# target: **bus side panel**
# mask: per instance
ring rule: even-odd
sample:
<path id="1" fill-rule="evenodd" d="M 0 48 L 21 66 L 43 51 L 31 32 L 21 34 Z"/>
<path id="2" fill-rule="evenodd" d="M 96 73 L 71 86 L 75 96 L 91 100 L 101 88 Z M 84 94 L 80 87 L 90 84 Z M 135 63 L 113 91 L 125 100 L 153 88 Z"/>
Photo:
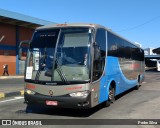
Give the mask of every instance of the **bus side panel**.
<path id="1" fill-rule="evenodd" d="M 123 74 L 123 73 L 121 69 L 120 62 L 119 64 L 119 59 L 117 57 L 113 57 L 109 56 L 106 59 L 107 65 L 106 63 L 105 71 L 104 75 L 100 81 L 100 92 L 99 103 L 101 103 L 107 100 L 108 100 L 108 94 L 110 85 L 112 81 L 114 81 L 116 85 L 116 88 L 115 95 L 117 95 L 124 92 L 125 91 L 137 85 L 137 79 L 133 80 L 126 79 L 128 78 Z"/>
<path id="2" fill-rule="evenodd" d="M 121 71 L 120 67 L 119 60 L 117 57 L 113 57 L 109 56 L 107 58 L 107 65 L 106 70 L 108 85 L 107 90 L 108 88 L 107 93 L 107 98 L 108 96 L 109 88 L 112 81 L 114 81 L 116 85 L 116 90 L 115 95 L 116 95 L 125 91 L 126 89 L 125 83 L 124 82 L 122 78 Z"/>
<path id="3" fill-rule="evenodd" d="M 100 81 L 100 90 L 99 103 L 101 103 L 107 100 L 108 100 L 108 92 L 111 81 L 113 80 L 118 83 L 116 83 L 118 86 L 119 74 L 119 66 L 118 59 L 115 57 L 107 57 L 106 60 L 106 65 L 104 70 L 105 70 L 101 80 Z M 123 88 L 118 88 L 121 89 Z"/>
<path id="4" fill-rule="evenodd" d="M 106 94 L 107 94 L 107 79 L 105 74 L 101 79 L 100 82 L 100 88 L 99 92 L 100 90 L 99 99 L 99 103 L 101 103 L 107 100 L 108 100 L 108 98 Z"/>
<path id="5" fill-rule="evenodd" d="M 117 95 L 124 92 L 125 91 L 137 85 L 138 81 L 137 80 L 138 75 L 137 73 L 137 77 L 131 80 L 130 80 L 126 77 L 129 77 L 125 75 L 122 70 L 121 67 L 126 67 L 128 64 L 127 65 L 123 64 L 120 65 L 119 59 L 115 57 L 108 57 L 108 61 L 109 61 L 114 58 L 115 61 L 114 61 L 117 67 L 118 67 L 117 70 L 118 73 L 116 74 L 119 74 L 117 79 L 117 77 L 113 77 L 115 78 L 116 86 L 116 90 L 115 95 Z M 111 63 L 111 67 L 107 67 L 109 68 L 113 68 Z M 135 70 L 131 71 L 134 72 L 134 71 Z M 130 65 L 131 67 L 131 64 Z"/>

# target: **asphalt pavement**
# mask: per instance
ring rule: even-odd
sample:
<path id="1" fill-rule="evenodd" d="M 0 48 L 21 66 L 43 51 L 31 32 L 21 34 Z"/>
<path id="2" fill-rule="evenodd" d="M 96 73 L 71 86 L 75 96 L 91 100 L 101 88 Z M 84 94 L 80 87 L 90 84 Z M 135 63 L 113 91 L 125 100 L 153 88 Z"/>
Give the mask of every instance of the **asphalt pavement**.
<path id="1" fill-rule="evenodd" d="M 20 75 L 16 76 L 0 76 L 0 98 L 4 98 L 14 96 L 23 95 L 24 93 L 24 88 L 23 90 L 24 86 L 24 76 L 19 76 Z"/>
<path id="2" fill-rule="evenodd" d="M 105 104 L 101 104 L 92 109 L 88 110 L 70 109 L 46 108 L 42 108 L 39 106 L 37 106 L 35 111 L 26 112 L 27 105 L 25 103 L 24 105 L 24 100 L 23 96 L 11 97 L 3 99 L 0 99 L 0 119 L 13 119 L 11 120 L 20 119 L 26 120 L 29 119 L 34 121 L 35 120 L 42 120 L 49 119 L 53 122 L 55 121 L 54 119 L 61 121 L 61 125 L 48 125 L 36 126 L 39 128 L 47 128 L 45 127 L 52 128 L 58 128 L 62 127 L 69 128 L 75 127 L 82 128 L 86 127 L 89 128 L 98 128 L 96 127 L 103 128 L 138 128 L 160 128 L 160 93 L 160 73 L 155 70 L 150 70 L 146 72 L 146 77 L 144 82 L 141 87 L 137 90 L 132 90 L 119 97 L 117 97 L 115 102 L 108 107 L 105 107 Z M 82 125 L 73 125 L 73 123 L 72 122 L 68 122 L 68 119 L 84 119 L 88 121 L 97 121 L 100 119 L 105 119 L 106 121 L 109 119 L 121 119 L 122 123 L 126 123 L 124 119 L 128 119 L 133 122 L 136 118 L 138 120 L 136 125 L 107 125 L 107 126 L 102 123 L 101 125 L 85 125 L 82 121 Z M 148 119 L 151 121 L 158 120 L 158 125 L 148 125 L 138 124 L 138 121 L 142 121 L 142 123 Z M 11 80 L 9 80 L 16 84 L 17 83 L 22 81 L 22 85 L 23 84 L 23 78 L 21 79 L 16 78 Z M 4 85 L 6 81 L 2 81 Z M 21 86 L 21 85 L 16 85 L 18 86 L 16 87 Z M 65 123 L 69 125 L 64 125 Z M 15 127 L 19 127 L 21 126 L 17 126 Z M 92 123 L 95 124 L 95 122 Z"/>

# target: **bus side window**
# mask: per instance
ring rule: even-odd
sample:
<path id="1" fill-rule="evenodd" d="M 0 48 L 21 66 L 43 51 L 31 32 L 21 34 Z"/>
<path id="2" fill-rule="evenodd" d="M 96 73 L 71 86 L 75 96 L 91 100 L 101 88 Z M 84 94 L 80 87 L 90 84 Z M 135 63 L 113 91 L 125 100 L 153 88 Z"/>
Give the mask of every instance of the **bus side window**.
<path id="1" fill-rule="evenodd" d="M 116 36 L 109 32 L 107 32 L 108 40 L 108 56 L 111 56 L 118 57 L 119 53 L 121 54 L 123 52 L 119 51 L 122 50 L 118 47 L 120 47 L 118 41 L 119 43 L 119 40 Z"/>
<path id="2" fill-rule="evenodd" d="M 96 34 L 96 38 L 95 40 L 100 49 L 100 55 L 99 59 L 94 58 L 93 65 L 93 81 L 95 81 L 99 79 L 102 75 L 104 68 L 105 63 L 106 51 L 106 33 L 105 29 L 98 29 Z"/>

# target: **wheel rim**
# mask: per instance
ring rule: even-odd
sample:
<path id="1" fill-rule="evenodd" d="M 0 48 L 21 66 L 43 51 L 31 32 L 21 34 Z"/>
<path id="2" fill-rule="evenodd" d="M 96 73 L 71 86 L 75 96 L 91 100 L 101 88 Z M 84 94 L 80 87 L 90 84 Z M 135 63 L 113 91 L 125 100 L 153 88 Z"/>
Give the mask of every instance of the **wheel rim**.
<path id="1" fill-rule="evenodd" d="M 109 100 L 112 101 L 113 99 L 114 93 L 114 89 L 113 88 L 109 90 Z"/>

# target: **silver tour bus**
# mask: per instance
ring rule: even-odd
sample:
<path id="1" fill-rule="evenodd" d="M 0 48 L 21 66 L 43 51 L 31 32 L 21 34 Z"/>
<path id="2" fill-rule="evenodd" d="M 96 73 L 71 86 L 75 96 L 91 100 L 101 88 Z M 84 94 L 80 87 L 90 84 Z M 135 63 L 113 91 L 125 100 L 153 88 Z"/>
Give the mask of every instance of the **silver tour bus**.
<path id="1" fill-rule="evenodd" d="M 34 33 L 31 41 L 22 41 L 19 46 L 19 59 L 21 60 L 25 59 L 25 77 L 24 96 L 25 102 L 28 106 L 37 105 L 51 106 L 55 107 L 74 108 L 90 108 L 102 103 L 105 102 L 107 106 L 111 104 L 115 99 L 115 96 L 119 95 L 129 89 L 135 87 L 137 90 L 144 79 L 144 51 L 139 47 L 133 43 L 112 32 L 112 31 L 100 25 L 94 24 L 74 24 L 58 24 L 49 26 L 45 26 L 37 28 Z M 26 59 L 22 56 L 24 45 L 28 45 L 27 55 Z"/>

